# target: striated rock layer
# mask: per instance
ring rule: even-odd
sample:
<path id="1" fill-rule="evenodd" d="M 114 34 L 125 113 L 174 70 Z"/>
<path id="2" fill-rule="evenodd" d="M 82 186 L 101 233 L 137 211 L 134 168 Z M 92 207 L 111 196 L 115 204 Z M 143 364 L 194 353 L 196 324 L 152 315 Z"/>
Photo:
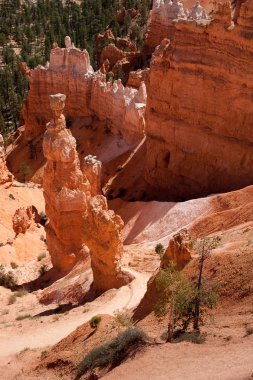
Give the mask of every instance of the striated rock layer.
<path id="1" fill-rule="evenodd" d="M 252 22 L 253 10 L 252 1 L 247 0 L 241 7 L 237 23 L 234 27 L 231 18 L 231 9 L 229 4 L 218 5 L 217 12 L 213 14 L 214 20 L 207 26 L 199 26 L 195 22 L 183 21 L 176 23 L 173 42 L 165 39 L 155 51 L 152 59 L 149 79 L 146 121 L 147 143 L 146 172 L 146 181 L 165 198 L 183 199 L 238 189 L 252 183 L 253 179 L 252 167 L 253 163 L 253 134 L 251 126 L 253 122 L 252 94 L 253 90 L 253 26 Z"/>
<path id="2" fill-rule="evenodd" d="M 173 40 L 176 29 L 176 24 L 181 20 L 198 21 L 196 22 L 204 23 L 208 22 L 208 16 L 205 10 L 201 4 L 200 1 L 196 1 L 194 5 L 193 0 L 187 0 L 183 1 L 177 0 L 163 0 L 165 1 L 158 0 L 154 0 L 148 23 L 148 30 L 146 38 L 146 44 L 149 48 L 151 52 L 159 45 L 164 38 L 169 38 Z M 190 10 L 187 9 L 188 6 Z M 204 1 L 205 7 L 206 5 Z"/>
<path id="3" fill-rule="evenodd" d="M 112 129 L 113 133 L 120 134 L 125 138 L 127 143 L 131 144 L 136 143 L 142 139 L 144 134 L 144 119 L 146 96 L 145 84 L 142 85 L 141 94 L 137 90 L 125 88 L 120 81 L 114 83 L 106 82 L 106 74 L 101 72 L 94 73 L 90 63 L 88 52 L 77 49 L 72 45 L 70 39 L 65 37 L 66 48 L 62 49 L 58 47 L 52 48 L 50 59 L 50 63 L 45 67 L 39 66 L 35 69 L 30 71 L 29 77 L 30 85 L 30 89 L 27 100 L 23 108 L 22 113 L 25 123 L 25 133 L 27 138 L 33 138 L 44 132 L 46 122 L 50 117 L 49 95 L 53 93 L 63 93 L 67 96 L 65 112 L 65 116 L 70 119 L 76 117 L 96 117 L 103 121 L 107 127 Z"/>
<path id="4" fill-rule="evenodd" d="M 128 282 L 130 278 L 121 271 L 119 263 L 123 250 L 121 232 L 123 221 L 112 211 L 108 210 L 107 201 L 102 195 L 98 195 L 100 187 L 101 163 L 88 155 L 81 169 L 76 149 L 76 141 L 66 126 L 65 118 L 62 112 L 64 108 L 66 96 L 62 94 L 50 95 L 50 103 L 54 116 L 47 125 L 47 130 L 44 136 L 43 145 L 44 154 L 47 160 L 47 164 L 45 168 L 43 183 L 46 211 L 49 221 L 46 227 L 48 249 L 51 255 L 53 266 L 61 272 L 69 271 L 75 264 L 81 260 L 87 261 L 90 254 L 96 292 L 102 292 L 111 288 L 117 288 Z"/>

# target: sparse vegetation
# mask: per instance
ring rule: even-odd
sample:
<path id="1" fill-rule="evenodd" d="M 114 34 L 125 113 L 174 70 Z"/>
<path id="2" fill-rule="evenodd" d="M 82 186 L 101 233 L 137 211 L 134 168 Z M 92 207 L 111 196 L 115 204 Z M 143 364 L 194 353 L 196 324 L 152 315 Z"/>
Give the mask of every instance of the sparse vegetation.
<path id="1" fill-rule="evenodd" d="M 29 347 L 25 347 L 24 349 L 20 351 L 20 354 L 24 353 L 31 350 L 30 349 Z"/>
<path id="2" fill-rule="evenodd" d="M 48 351 L 44 350 L 46 351 L 42 351 L 41 354 L 40 358 L 43 359 L 47 357 L 48 353 Z"/>
<path id="3" fill-rule="evenodd" d="M 23 289 L 19 289 L 19 290 L 15 292 L 15 296 L 17 297 L 21 297 L 20 298 L 25 296 L 29 293 L 28 292 L 26 289 L 22 288 Z"/>
<path id="4" fill-rule="evenodd" d="M 32 318 L 31 314 L 23 314 L 25 315 L 21 315 L 17 317 L 16 316 L 16 321 L 20 321 L 25 319 L 29 319 Z"/>
<path id="5" fill-rule="evenodd" d="M 9 195 L 9 199 L 14 200 L 15 200 L 15 199 L 14 195 L 10 193 Z"/>
<path id="6" fill-rule="evenodd" d="M 9 295 L 8 301 L 8 305 L 11 305 L 15 303 L 17 298 L 14 294 L 10 296 Z"/>
<path id="7" fill-rule="evenodd" d="M 41 235 L 40 238 L 41 241 L 46 242 L 46 239 L 44 235 Z"/>
<path id="8" fill-rule="evenodd" d="M 122 310 L 124 311 L 118 311 L 114 313 L 116 320 L 118 324 L 125 327 L 129 327 L 133 325 L 133 321 L 126 310 Z"/>
<path id="9" fill-rule="evenodd" d="M 45 258 L 46 258 L 46 253 L 44 253 L 40 254 L 37 258 L 38 263 L 39 262 Z"/>
<path id="10" fill-rule="evenodd" d="M 11 262 L 10 264 L 12 268 L 13 269 L 17 269 L 18 267 L 18 266 L 15 262 Z"/>
<path id="11" fill-rule="evenodd" d="M 121 333 L 114 339 L 100 346 L 93 349 L 87 354 L 79 365 L 77 373 L 77 378 L 79 378 L 86 372 L 91 369 L 96 368 L 101 368 L 108 367 L 113 368 L 118 365 L 135 349 L 140 345 L 145 343 L 147 339 L 146 335 L 142 330 L 135 328 L 131 327 Z"/>
<path id="12" fill-rule="evenodd" d="M 7 273 L 3 271 L 5 270 L 1 268 L 0 271 L 0 286 L 2 286 L 11 290 L 15 290 L 16 286 L 17 286 L 16 281 L 16 279 L 13 273 L 10 271 Z"/>
<path id="13" fill-rule="evenodd" d="M 194 332 L 190 332 L 180 333 L 172 339 L 171 343 L 178 343 L 184 341 L 186 341 L 197 344 L 201 344 L 205 342 L 205 338 L 204 335 L 196 331 L 192 331 Z M 161 339 L 165 341 L 169 340 L 168 339 L 168 331 L 166 331 L 161 335 Z"/>
<path id="14" fill-rule="evenodd" d="M 179 336 L 174 338 L 173 341 L 175 343 L 179 343 L 183 341 L 187 341 L 196 344 L 203 344 L 205 341 L 206 340 L 204 335 L 197 331 L 193 331 L 191 332 L 187 332 L 180 334 L 179 335 Z"/>
<path id="15" fill-rule="evenodd" d="M 175 265 L 172 263 L 166 268 L 161 270 L 156 279 L 156 286 L 161 298 L 156 304 L 154 310 L 156 315 L 160 316 L 169 313 L 169 317 L 167 341 L 172 342 L 176 334 L 176 327 L 183 335 L 186 331 L 192 322 L 195 330 L 198 331 L 195 322 L 197 317 L 202 320 L 202 315 L 205 309 L 214 307 L 217 300 L 217 294 L 215 288 L 207 285 L 206 283 L 202 283 L 200 288 L 194 284 L 193 284 L 180 272 L 175 269 Z M 198 310 L 197 308 L 198 316 L 196 313 L 196 303 L 198 303 Z"/>
<path id="16" fill-rule="evenodd" d="M 251 326 L 246 326 L 245 329 L 245 336 L 248 336 L 253 334 L 253 327 Z"/>
<path id="17" fill-rule="evenodd" d="M 164 246 L 160 243 L 158 243 L 155 248 L 155 252 L 160 256 L 161 259 L 163 257 L 165 250 Z"/>
<path id="18" fill-rule="evenodd" d="M 95 316 L 91 318 L 90 323 L 90 327 L 94 329 L 97 328 L 101 321 L 101 317 L 99 316 Z"/>
<path id="19" fill-rule="evenodd" d="M 40 276 L 43 276 L 48 270 L 48 266 L 45 264 L 43 264 L 39 269 L 38 271 Z"/>

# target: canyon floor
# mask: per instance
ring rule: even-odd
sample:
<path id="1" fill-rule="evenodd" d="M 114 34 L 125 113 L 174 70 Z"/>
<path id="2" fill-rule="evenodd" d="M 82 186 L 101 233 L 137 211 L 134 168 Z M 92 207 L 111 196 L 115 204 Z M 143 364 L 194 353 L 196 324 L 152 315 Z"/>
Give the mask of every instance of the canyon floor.
<path id="1" fill-rule="evenodd" d="M 0 370 L 3 379 L 74 379 L 74 368 L 88 350 L 115 335 L 121 328 L 117 323 L 117 313 L 127 312 L 131 315 L 142 299 L 147 289 L 147 281 L 158 267 L 160 260 L 154 249 L 155 245 L 160 242 L 166 246 L 172 235 L 179 230 L 187 227 L 193 234 L 219 236 L 220 244 L 213 252 L 206 266 L 206 277 L 222 281 L 223 289 L 218 309 L 209 314 L 202 329 L 207 341 L 200 346 L 187 342 L 172 344 L 161 343 L 160 335 L 166 330 L 166 319 L 157 320 L 151 312 L 135 323 L 158 343 L 139 351 L 135 356 L 104 376 L 109 379 L 204 379 L 251 380 L 253 373 L 253 336 L 250 332 L 253 325 L 252 278 L 249 270 L 252 266 L 253 227 L 251 205 L 253 198 L 252 186 L 236 192 L 178 203 L 164 202 L 128 202 L 117 199 L 110 202 L 110 206 L 121 216 L 125 223 L 124 233 L 125 247 L 122 266 L 135 277 L 133 282 L 117 290 L 108 291 L 94 301 L 72 306 L 66 304 L 59 307 L 59 301 L 53 304 L 43 305 L 39 302 L 41 295 L 53 293 L 64 282 L 71 287 L 71 280 L 68 276 L 45 288 L 18 294 L 14 302 L 11 290 L 0 287 L 1 304 L 0 319 Z M 28 205 L 31 199 L 40 211 L 44 209 L 42 190 L 39 185 L 15 183 L 11 188 L 1 187 L 0 203 L 5 205 L 0 222 L 0 236 L 4 243 L 0 250 L 1 262 L 16 274 L 20 285 L 30 284 L 37 278 L 40 266 L 44 263 L 50 268 L 50 260 L 43 237 L 44 227 L 36 228 L 15 239 L 15 235 L 12 230 L 12 217 L 16 208 Z M 98 314 L 102 315 L 103 324 L 93 336 L 89 337 L 89 321 L 91 317 Z M 88 268 L 85 273 L 88 286 L 92 281 L 91 272 Z M 186 272 L 190 273 L 194 271 L 194 259 L 186 268 Z M 11 269 L 10 262 L 17 262 L 17 268 Z M 46 256 L 39 262 L 38 257 L 43 251 Z M 84 274 L 76 272 L 73 276 L 80 277 Z M 81 348 L 85 339 L 88 346 Z M 83 340 L 83 333 L 87 330 L 87 336 Z M 72 334 L 78 335 L 75 339 L 71 338 Z M 78 339 L 82 342 L 76 347 Z"/>

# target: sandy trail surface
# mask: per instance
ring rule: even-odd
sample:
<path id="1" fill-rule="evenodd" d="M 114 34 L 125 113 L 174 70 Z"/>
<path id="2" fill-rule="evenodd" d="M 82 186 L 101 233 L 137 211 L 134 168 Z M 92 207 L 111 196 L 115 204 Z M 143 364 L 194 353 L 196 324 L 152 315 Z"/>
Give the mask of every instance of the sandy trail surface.
<path id="1" fill-rule="evenodd" d="M 149 379 L 156 380 L 251 380 L 253 377 L 253 338 L 249 338 L 243 343 L 219 346 L 209 345 L 199 345 L 187 343 L 182 343 L 173 345 L 169 344 L 164 344 L 158 347 L 149 348 L 143 353 L 138 354 L 133 360 L 130 360 L 118 367 L 104 377 L 104 379 L 111 380 L 145 380 Z"/>
<path id="2" fill-rule="evenodd" d="M 102 295 L 94 301 L 84 306 L 88 308 L 87 313 L 83 313 L 83 307 L 80 307 L 80 311 L 74 314 L 67 320 L 55 322 L 53 325 L 44 323 L 43 325 L 38 324 L 36 328 L 28 329 L 22 333 L 15 333 L 15 343 L 10 338 L 9 333 L 4 330 L 0 330 L 0 357 L 6 357 L 15 354 L 28 347 L 31 349 L 36 348 L 41 348 L 55 344 L 65 337 L 82 324 L 90 320 L 94 315 L 103 314 L 113 315 L 116 311 L 124 309 L 130 309 L 136 307 L 146 292 L 147 284 L 150 275 L 144 273 L 140 273 L 134 270 L 124 268 L 124 270 L 133 275 L 135 278 L 131 283 L 117 290 L 112 290 Z"/>

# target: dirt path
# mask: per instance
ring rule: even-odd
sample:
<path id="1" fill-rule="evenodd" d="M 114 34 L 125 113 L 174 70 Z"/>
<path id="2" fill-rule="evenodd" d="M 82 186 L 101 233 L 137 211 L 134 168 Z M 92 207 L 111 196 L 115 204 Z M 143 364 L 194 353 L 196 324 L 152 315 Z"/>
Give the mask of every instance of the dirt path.
<path id="1" fill-rule="evenodd" d="M 88 309 L 87 313 L 83 313 L 83 307 L 79 308 L 78 312 L 70 315 L 68 320 L 58 321 L 53 324 L 45 323 L 42 326 L 39 322 L 36 328 L 28 329 L 22 333 L 18 331 L 16 332 L 14 341 L 12 340 L 7 332 L 3 330 L 0 331 L 0 357 L 6 357 L 17 353 L 26 348 L 40 348 L 50 346 L 56 343 L 65 337 L 82 324 L 90 320 L 94 315 L 101 314 L 106 314 L 113 315 L 114 311 L 125 309 L 123 308 L 130 309 L 136 307 L 146 292 L 147 282 L 150 275 L 138 272 L 131 269 L 123 269 L 131 274 L 136 278 L 131 283 L 117 290 L 112 290 L 101 296 L 91 303 L 87 304 Z"/>

